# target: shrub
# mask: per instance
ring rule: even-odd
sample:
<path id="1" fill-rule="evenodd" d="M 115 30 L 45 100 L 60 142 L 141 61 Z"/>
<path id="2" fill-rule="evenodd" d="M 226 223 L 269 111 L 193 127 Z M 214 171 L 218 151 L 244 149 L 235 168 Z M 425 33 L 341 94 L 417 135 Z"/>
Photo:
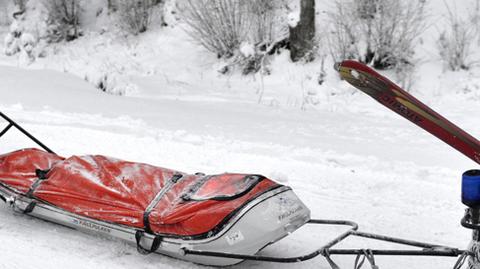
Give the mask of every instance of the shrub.
<path id="1" fill-rule="evenodd" d="M 250 28 L 248 39 L 258 46 L 266 45 L 267 47 L 279 42 L 288 37 L 289 31 L 287 23 L 286 24 L 287 18 L 286 10 L 283 9 L 285 5 L 282 0 L 252 0 L 243 2 L 247 7 L 249 18 L 252 22 Z"/>
<path id="2" fill-rule="evenodd" d="M 335 2 L 336 7 L 336 11 L 329 14 L 331 22 L 332 28 L 331 34 L 328 37 L 330 53 L 331 53 L 333 59 L 338 62 L 347 59 L 360 59 L 361 51 L 360 53 L 358 45 L 362 37 L 358 31 L 357 26 L 357 22 L 355 18 L 356 14 L 356 10 L 341 2 Z M 344 19 L 349 18 L 351 19 Z"/>
<path id="3" fill-rule="evenodd" d="M 80 12 L 81 14 L 80 0 L 43 0 L 48 14 L 47 23 L 48 27 L 47 32 L 47 40 L 50 42 L 58 42 L 62 40 L 70 41 L 76 39 L 82 34 L 80 26 Z"/>
<path id="4" fill-rule="evenodd" d="M 247 8 L 243 1 L 239 0 L 186 0 L 182 9 L 184 21 L 190 26 L 189 33 L 193 39 L 197 41 L 208 50 L 217 54 L 218 57 L 224 57 L 228 58 L 234 55 L 235 50 L 239 48 L 240 44 L 245 40 L 248 34 L 248 29 L 252 23 L 248 18 Z"/>
<path id="5" fill-rule="evenodd" d="M 122 26 L 130 33 L 136 35 L 145 32 L 150 26 L 153 14 L 154 8 L 156 4 L 162 3 L 162 1 L 156 0 L 117 0 L 115 4 L 118 10 L 119 14 L 119 18 Z"/>
<path id="6" fill-rule="evenodd" d="M 369 64 L 378 69 L 387 69 L 394 68 L 399 65 L 411 64 L 413 59 L 415 45 L 418 37 L 426 28 L 424 7 L 426 1 L 410 0 L 403 1 L 393 0 L 336 0 L 336 10 L 330 14 L 332 25 L 332 35 L 331 40 L 332 54 L 336 60 L 355 58 Z"/>
<path id="7" fill-rule="evenodd" d="M 281 48 L 287 46 L 286 39 L 288 35 L 287 15 L 284 6 L 284 0 L 251 0 L 247 1 L 239 0 L 185 0 L 180 8 L 183 19 L 187 26 L 187 31 L 194 40 L 210 51 L 216 54 L 218 58 L 228 59 L 227 64 L 219 72 L 226 73 L 236 66 L 240 66 L 243 74 L 255 73 L 261 70 L 264 74 L 270 72 L 265 66 L 267 62 L 265 58 L 269 55 L 273 54 Z"/>
<path id="8" fill-rule="evenodd" d="M 251 0 L 247 1 L 237 0 L 185 0 L 181 9 L 184 20 L 189 27 L 188 32 L 191 36 L 208 50 L 216 54 L 220 57 L 228 58 L 233 56 L 243 42 L 248 42 L 258 47 L 264 46 L 264 49 L 273 43 L 284 39 L 288 34 L 288 28 L 285 22 L 282 24 L 281 19 L 285 17 L 281 13 L 282 1 L 268 0 Z"/>
<path id="9" fill-rule="evenodd" d="M 465 18 L 461 17 L 457 14 L 456 10 L 452 11 L 450 7 L 445 3 L 447 7 L 448 13 L 445 30 L 440 34 L 438 41 L 438 49 L 441 57 L 451 71 L 468 70 L 474 62 L 470 60 L 472 55 L 472 47 L 476 41 L 477 33 L 475 25 L 471 25 L 476 23 L 476 14 L 471 14 L 470 18 Z"/>
<path id="10" fill-rule="evenodd" d="M 32 63 L 35 59 L 35 48 L 37 44 L 37 39 L 33 35 L 29 33 L 24 31 L 23 22 L 22 18 L 17 18 L 24 14 L 20 14 L 16 19 L 15 18 L 10 26 L 10 30 L 5 37 L 4 42 L 4 51 L 5 55 L 10 56 L 17 55 L 15 54 L 20 53 L 20 58 L 22 63 L 28 64 Z"/>

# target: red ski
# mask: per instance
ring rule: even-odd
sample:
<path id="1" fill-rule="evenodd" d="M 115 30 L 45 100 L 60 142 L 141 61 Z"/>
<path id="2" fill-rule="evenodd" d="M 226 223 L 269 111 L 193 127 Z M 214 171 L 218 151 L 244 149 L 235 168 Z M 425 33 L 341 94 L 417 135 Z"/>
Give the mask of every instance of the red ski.
<path id="1" fill-rule="evenodd" d="M 480 165 L 480 142 L 475 138 L 436 112 L 391 81 L 369 67 L 361 63 L 355 61 L 347 60 L 335 66 L 341 77 L 358 89 L 369 95 L 382 104 L 435 136 L 459 151 Z"/>

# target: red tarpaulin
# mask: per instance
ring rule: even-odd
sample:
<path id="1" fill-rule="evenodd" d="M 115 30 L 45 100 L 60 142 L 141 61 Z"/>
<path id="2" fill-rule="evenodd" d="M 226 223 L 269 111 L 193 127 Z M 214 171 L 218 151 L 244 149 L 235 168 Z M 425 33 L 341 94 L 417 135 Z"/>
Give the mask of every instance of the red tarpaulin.
<path id="1" fill-rule="evenodd" d="M 263 177 L 238 174 L 226 174 L 214 176 L 190 175 L 146 164 L 129 162 L 102 156 L 74 156 L 67 159 L 35 149 L 27 149 L 0 156 L 0 183 L 25 194 L 32 188 L 32 184 L 37 180 L 36 169 L 48 171 L 45 178 L 33 192 L 33 197 L 47 202 L 70 212 L 95 219 L 140 228 L 148 228 L 155 233 L 191 236 L 206 234 L 222 224 L 240 208 L 252 199 L 280 185 Z M 150 208 L 145 222 L 145 213 L 150 204 Z"/>

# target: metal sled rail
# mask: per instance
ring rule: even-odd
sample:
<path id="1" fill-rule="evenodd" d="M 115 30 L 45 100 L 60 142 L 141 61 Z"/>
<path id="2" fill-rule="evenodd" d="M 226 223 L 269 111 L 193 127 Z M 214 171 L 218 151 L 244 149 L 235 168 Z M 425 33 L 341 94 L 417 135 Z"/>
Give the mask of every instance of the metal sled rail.
<path id="1" fill-rule="evenodd" d="M 325 257 L 331 262 L 330 255 L 367 255 L 398 256 L 434 256 L 447 257 L 470 256 L 475 255 L 470 251 L 444 246 L 391 237 L 381 235 L 362 232 L 358 231 L 359 227 L 357 223 L 351 221 L 341 220 L 328 220 L 312 219 L 306 224 L 315 225 L 326 225 L 349 226 L 350 229 L 334 238 L 326 244 L 311 253 L 305 255 L 285 258 L 277 257 L 254 255 L 244 255 L 222 252 L 217 252 L 183 249 L 185 255 L 195 255 L 213 257 L 232 258 L 246 260 L 281 263 L 293 263 L 306 261 L 314 258 L 320 255 Z M 371 249 L 331 249 L 336 245 L 351 236 L 355 236 L 413 247 L 417 247 L 422 248 L 419 250 L 393 250 Z"/>

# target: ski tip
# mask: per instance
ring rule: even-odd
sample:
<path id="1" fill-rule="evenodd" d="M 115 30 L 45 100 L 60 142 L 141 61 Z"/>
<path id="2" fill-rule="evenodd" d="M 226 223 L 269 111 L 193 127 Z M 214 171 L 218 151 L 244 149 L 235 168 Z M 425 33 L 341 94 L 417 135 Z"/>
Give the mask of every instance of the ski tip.
<path id="1" fill-rule="evenodd" d="M 367 66 L 359 62 L 351 60 L 345 60 L 347 61 L 338 62 L 334 64 L 334 68 L 339 74 L 342 79 L 357 87 L 362 85 L 363 87 L 360 73 L 371 74 L 373 70 L 372 70 Z"/>
<path id="2" fill-rule="evenodd" d="M 364 64 L 360 62 L 352 60 L 346 60 L 339 63 L 336 63 L 334 67 L 339 73 L 342 80 L 344 80 L 356 88 L 376 99 L 377 99 L 378 95 L 384 92 L 389 90 L 394 84 L 371 68 Z"/>
<path id="3" fill-rule="evenodd" d="M 376 72 L 376 71 L 364 64 L 360 62 L 352 60 L 346 60 L 344 61 L 335 63 L 334 68 L 334 69 L 342 74 L 343 73 L 351 72 L 351 70 L 361 71 L 362 72 L 373 75 L 377 77 L 382 76 Z"/>
<path id="4" fill-rule="evenodd" d="M 388 84 L 394 85 L 394 83 L 389 80 L 370 67 L 363 63 L 353 60 L 345 60 L 334 65 L 335 70 L 339 73 L 340 77 L 355 86 L 357 86 L 360 84 L 364 84 L 365 78 L 374 79 L 377 81 L 381 81 Z"/>
<path id="5" fill-rule="evenodd" d="M 339 71 L 340 71 L 340 69 L 342 62 L 338 62 L 334 63 L 334 67 L 333 65 L 334 70 Z"/>
<path id="6" fill-rule="evenodd" d="M 355 75 L 360 68 L 361 63 L 349 60 L 345 60 L 347 61 L 338 62 L 334 64 L 334 68 L 339 74 L 342 79 L 351 82 L 351 80 L 355 80 L 357 77 L 351 75 Z"/>

